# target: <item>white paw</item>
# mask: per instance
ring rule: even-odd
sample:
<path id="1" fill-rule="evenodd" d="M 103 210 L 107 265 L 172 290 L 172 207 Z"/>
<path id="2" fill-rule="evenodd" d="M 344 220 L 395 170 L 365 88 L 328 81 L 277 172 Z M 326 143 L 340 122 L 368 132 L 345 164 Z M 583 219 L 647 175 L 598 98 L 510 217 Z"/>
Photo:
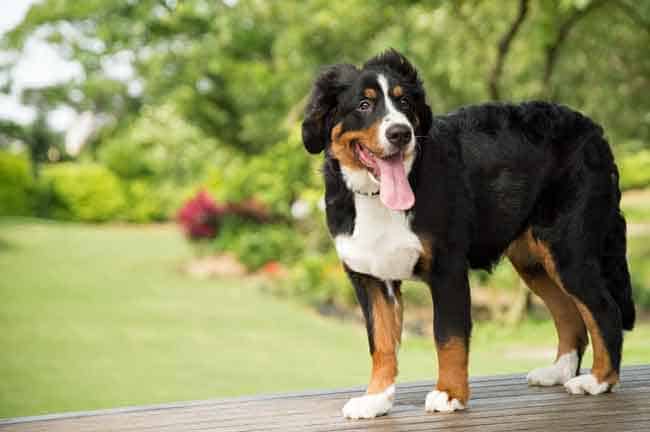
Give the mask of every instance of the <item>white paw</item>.
<path id="1" fill-rule="evenodd" d="M 557 361 L 551 366 L 535 369 L 528 373 L 527 378 L 528 384 L 532 386 L 551 386 L 565 383 L 575 376 L 578 363 L 578 357 L 576 351 L 572 351 L 559 357 Z"/>
<path id="2" fill-rule="evenodd" d="M 363 396 L 351 398 L 345 405 L 342 410 L 343 415 L 345 418 L 356 419 L 369 419 L 386 414 L 392 407 L 395 396 L 395 386 L 391 385 L 384 392 L 376 394 L 367 394 Z"/>
<path id="3" fill-rule="evenodd" d="M 425 410 L 428 412 L 452 412 L 458 410 L 462 410 L 466 408 L 459 400 L 454 398 L 450 400 L 447 392 L 442 392 L 437 390 L 433 390 L 427 394 L 425 404 Z"/>
<path id="4" fill-rule="evenodd" d="M 584 374 L 571 379 L 564 384 L 567 391 L 572 394 L 586 394 L 597 395 L 606 392 L 610 388 L 610 384 L 606 382 L 599 383 L 596 377 L 590 374 Z"/>

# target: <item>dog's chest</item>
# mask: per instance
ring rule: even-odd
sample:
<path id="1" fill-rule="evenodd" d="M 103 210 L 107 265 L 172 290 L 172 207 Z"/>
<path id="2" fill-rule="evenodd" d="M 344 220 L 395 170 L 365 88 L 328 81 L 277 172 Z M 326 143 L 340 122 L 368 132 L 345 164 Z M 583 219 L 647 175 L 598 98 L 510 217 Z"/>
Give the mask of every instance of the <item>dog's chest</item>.
<path id="1" fill-rule="evenodd" d="M 355 195 L 355 206 L 356 216 L 352 235 L 342 234 L 335 237 L 335 244 L 339 257 L 348 267 L 356 272 L 373 275 L 383 280 L 398 280 L 409 279 L 413 277 L 413 269 L 419 258 L 422 251 L 422 245 L 418 237 L 411 231 L 409 221 L 405 212 L 392 210 L 384 206 L 378 198 L 359 195 Z"/>

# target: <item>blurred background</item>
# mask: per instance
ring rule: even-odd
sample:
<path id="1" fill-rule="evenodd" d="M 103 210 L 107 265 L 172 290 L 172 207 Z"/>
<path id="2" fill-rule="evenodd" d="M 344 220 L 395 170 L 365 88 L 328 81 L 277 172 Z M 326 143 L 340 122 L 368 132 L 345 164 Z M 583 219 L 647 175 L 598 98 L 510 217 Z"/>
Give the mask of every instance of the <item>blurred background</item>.
<path id="1" fill-rule="evenodd" d="M 404 52 L 420 70 L 433 111 L 442 113 L 466 104 L 490 100 L 546 99 L 566 103 L 602 123 L 618 160 L 629 239 L 629 258 L 640 322 L 626 338 L 624 364 L 650 362 L 650 234 L 650 1 L 621 0 L 464 0 L 450 1 L 276 0 L 14 0 L 3 3 L 0 19 L 0 361 L 0 417 L 364 384 L 370 372 L 366 336 L 355 301 L 325 230 L 318 157 L 309 157 L 302 147 L 299 125 L 311 82 L 321 65 L 344 62 L 359 63 L 390 46 Z M 490 274 L 472 273 L 475 325 L 471 361 L 471 375 L 523 372 L 552 362 L 555 349 L 554 328 L 543 306 L 522 287 L 507 262 Z M 429 293 L 425 285 L 406 285 L 406 333 L 401 355 L 401 381 L 435 377 Z"/>

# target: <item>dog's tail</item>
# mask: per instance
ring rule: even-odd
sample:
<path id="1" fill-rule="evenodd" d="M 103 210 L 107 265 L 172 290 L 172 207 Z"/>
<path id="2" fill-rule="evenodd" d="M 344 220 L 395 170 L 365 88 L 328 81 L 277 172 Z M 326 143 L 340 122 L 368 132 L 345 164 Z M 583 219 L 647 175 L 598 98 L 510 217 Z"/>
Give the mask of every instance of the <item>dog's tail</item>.
<path id="1" fill-rule="evenodd" d="M 632 298 L 632 289 L 626 256 L 626 223 L 620 211 L 621 192 L 618 183 L 618 172 L 610 146 L 603 134 L 603 129 L 589 118 L 565 106 L 536 101 L 522 104 L 522 116 L 528 138 L 532 143 L 550 139 L 555 144 L 553 150 L 558 163 L 553 175 L 556 180 L 565 178 L 568 173 L 580 172 L 580 166 L 593 166 L 598 173 L 598 195 L 610 197 L 611 212 L 607 220 L 601 221 L 605 234 L 602 238 L 600 263 L 602 275 L 606 282 L 607 289 L 620 309 L 623 329 L 629 330 L 633 328 L 635 320 L 635 310 Z"/>
<path id="2" fill-rule="evenodd" d="M 609 230 L 605 237 L 604 242 L 603 254 L 601 258 L 601 269 L 607 285 L 607 288 L 613 298 L 620 308 L 622 320 L 622 325 L 625 330 L 630 330 L 634 327 L 635 319 L 635 309 L 632 297 L 632 289 L 626 256 L 626 224 L 625 220 L 617 208 L 610 225 Z M 620 193 L 617 189 L 617 201 L 620 200 Z"/>

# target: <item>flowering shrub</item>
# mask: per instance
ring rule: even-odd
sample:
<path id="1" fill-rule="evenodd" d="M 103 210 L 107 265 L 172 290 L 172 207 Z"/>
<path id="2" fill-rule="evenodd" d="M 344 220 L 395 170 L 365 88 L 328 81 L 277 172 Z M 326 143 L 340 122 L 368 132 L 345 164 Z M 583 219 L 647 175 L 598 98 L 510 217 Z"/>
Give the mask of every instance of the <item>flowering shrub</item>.
<path id="1" fill-rule="evenodd" d="M 183 230 L 188 238 L 193 241 L 205 239 L 211 239 L 217 237 L 221 219 L 226 211 L 225 207 L 218 205 L 205 190 L 200 190 L 196 196 L 184 204 L 182 208 L 178 211 L 177 218 L 178 223 L 182 226 Z"/>
<path id="2" fill-rule="evenodd" d="M 226 218 L 229 220 L 233 218 L 246 223 L 255 225 L 270 222 L 271 218 L 264 206 L 258 202 L 251 199 L 238 203 L 218 203 L 204 190 L 200 190 L 195 197 L 186 202 L 177 213 L 177 221 L 182 227 L 185 233 L 191 240 L 212 239 L 217 236 Z"/>

